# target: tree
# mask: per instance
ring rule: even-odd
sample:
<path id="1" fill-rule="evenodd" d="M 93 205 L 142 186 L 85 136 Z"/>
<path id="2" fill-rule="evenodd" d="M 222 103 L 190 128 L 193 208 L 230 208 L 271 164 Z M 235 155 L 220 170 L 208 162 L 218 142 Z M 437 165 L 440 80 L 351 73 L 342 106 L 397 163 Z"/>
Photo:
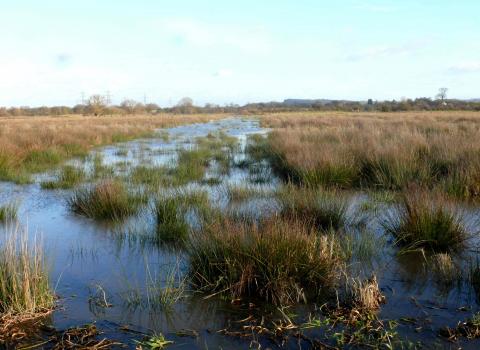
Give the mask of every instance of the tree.
<path id="1" fill-rule="evenodd" d="M 174 109 L 174 111 L 181 113 L 193 113 L 195 110 L 195 108 L 193 104 L 193 100 L 189 97 L 184 97 L 177 103 Z"/>
<path id="2" fill-rule="evenodd" d="M 106 97 L 102 95 L 96 94 L 97 95 L 92 95 L 88 100 L 87 104 L 87 108 L 88 112 L 93 114 L 96 116 L 103 114 L 107 106 L 107 99 Z"/>
<path id="3" fill-rule="evenodd" d="M 193 100 L 189 97 L 184 97 L 178 102 L 176 106 L 179 107 L 192 107 L 193 105 Z"/>
<path id="4" fill-rule="evenodd" d="M 441 88 L 440 88 L 437 95 L 436 96 L 437 99 L 439 99 L 443 102 L 445 100 L 447 96 L 448 88 L 443 87 Z"/>
<path id="5" fill-rule="evenodd" d="M 127 99 L 123 100 L 120 106 L 123 109 L 128 113 L 133 114 L 135 113 L 135 108 L 137 104 L 138 103 L 134 100 L 130 99 Z"/>

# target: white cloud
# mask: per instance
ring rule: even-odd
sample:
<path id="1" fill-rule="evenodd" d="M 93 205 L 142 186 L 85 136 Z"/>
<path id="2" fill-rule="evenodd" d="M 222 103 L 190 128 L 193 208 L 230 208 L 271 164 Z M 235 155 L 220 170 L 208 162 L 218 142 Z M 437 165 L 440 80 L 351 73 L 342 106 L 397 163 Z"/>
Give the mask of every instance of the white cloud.
<path id="1" fill-rule="evenodd" d="M 465 73 L 480 72 L 480 61 L 464 61 L 466 62 L 461 62 L 451 66 L 448 70 L 452 73 Z"/>
<path id="2" fill-rule="evenodd" d="M 233 75 L 233 71 L 229 69 L 225 68 L 221 68 L 223 69 L 220 69 L 212 75 L 216 76 L 214 77 L 224 78 L 231 77 Z"/>
<path id="3" fill-rule="evenodd" d="M 395 12 L 398 8 L 394 6 L 389 4 L 382 4 L 370 2 L 362 2 L 355 5 L 354 8 L 361 10 L 364 10 L 372 12 L 383 13 L 388 13 Z"/>
<path id="4" fill-rule="evenodd" d="M 264 28 L 257 26 L 237 26 L 222 24 L 215 24 L 198 21 L 186 18 L 178 18 L 176 19 L 171 19 L 161 22 L 159 26 L 160 30 L 168 34 L 175 40 L 203 48 L 210 47 L 224 47 L 225 49 L 234 48 L 245 52 L 262 53 L 266 53 L 270 51 L 271 47 L 271 38 Z"/>
<path id="5" fill-rule="evenodd" d="M 345 60 L 350 61 L 358 61 L 366 59 L 371 59 L 390 56 L 401 55 L 405 55 L 414 53 L 425 47 L 427 43 L 424 41 L 419 41 L 397 46 L 378 46 L 366 48 L 353 53 L 349 54 L 345 57 Z"/>

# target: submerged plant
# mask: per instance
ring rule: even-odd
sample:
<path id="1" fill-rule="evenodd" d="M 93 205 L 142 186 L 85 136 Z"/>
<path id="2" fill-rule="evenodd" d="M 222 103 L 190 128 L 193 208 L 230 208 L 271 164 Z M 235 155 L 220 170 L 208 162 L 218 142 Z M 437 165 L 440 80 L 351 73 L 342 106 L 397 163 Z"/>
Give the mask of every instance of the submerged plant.
<path id="1" fill-rule="evenodd" d="M 185 297 L 186 287 L 187 287 L 186 278 L 181 274 L 178 262 L 174 267 L 166 271 L 164 280 L 152 276 L 147 266 L 148 282 L 147 280 L 148 303 L 149 306 L 155 308 L 161 308 L 165 310 L 169 309 L 180 300 Z"/>
<path id="2" fill-rule="evenodd" d="M 169 345 L 173 344 L 174 342 L 166 339 L 163 334 L 159 333 L 160 334 L 155 334 L 147 338 L 142 341 L 136 341 L 136 342 L 142 350 L 144 346 L 147 349 L 153 350 L 164 349 Z"/>
<path id="3" fill-rule="evenodd" d="M 436 252 L 450 252 L 459 250 L 464 244 L 469 235 L 462 215 L 459 211 L 450 206 L 447 201 L 441 198 L 429 198 L 426 193 L 422 192 L 418 193 L 411 192 L 404 195 L 402 202 L 397 206 L 397 210 L 388 214 L 384 219 L 382 224 L 387 234 L 391 234 L 396 238 L 398 243 L 408 249 L 419 249 L 421 248 Z"/>
<path id="4" fill-rule="evenodd" d="M 449 285 L 456 279 L 460 277 L 450 254 L 446 253 L 439 253 L 432 256 L 432 269 L 435 275 L 435 279 L 442 285 Z"/>
<path id="5" fill-rule="evenodd" d="M 189 275 L 194 286 L 201 290 L 214 293 L 219 292 L 228 293 L 232 298 L 247 297 L 258 297 L 277 304 L 306 301 L 328 290 L 334 283 L 343 262 L 338 251 L 338 244 L 332 236 L 318 235 L 301 222 L 270 219 L 260 223 L 236 222 L 230 219 L 220 218 L 209 224 L 200 232 L 195 232 L 188 244 L 189 264 Z"/>
<path id="6" fill-rule="evenodd" d="M 76 190 L 68 201 L 69 206 L 72 211 L 76 213 L 90 218 L 99 219 L 107 219 L 112 220 L 121 219 L 134 214 L 138 211 L 141 204 L 145 202 L 145 198 L 142 194 L 134 193 L 128 190 L 123 183 L 113 180 L 107 180 L 97 184 Z"/>

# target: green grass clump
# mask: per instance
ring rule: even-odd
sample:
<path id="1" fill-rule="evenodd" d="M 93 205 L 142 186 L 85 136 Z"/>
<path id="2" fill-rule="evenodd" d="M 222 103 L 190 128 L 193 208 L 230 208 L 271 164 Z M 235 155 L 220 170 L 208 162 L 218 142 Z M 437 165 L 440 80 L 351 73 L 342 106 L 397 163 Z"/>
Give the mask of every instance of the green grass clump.
<path id="1" fill-rule="evenodd" d="M 28 175 L 23 167 L 19 167 L 15 164 L 15 160 L 10 155 L 4 154 L 0 151 L 0 181 L 10 181 L 14 182 L 18 184 L 26 184 L 31 183 L 31 179 L 29 175 Z"/>
<path id="2" fill-rule="evenodd" d="M 177 191 L 170 195 L 163 195 L 156 200 L 153 210 L 156 221 L 156 233 L 160 241 L 179 243 L 184 243 L 188 237 L 190 230 L 190 226 L 187 220 L 187 213 L 195 214 L 196 223 L 200 224 L 209 219 L 213 212 L 210 206 L 208 194 L 202 191 Z"/>
<path id="3" fill-rule="evenodd" d="M 260 186 L 250 185 L 225 185 L 222 189 L 230 201 L 234 202 L 238 201 L 242 201 L 250 199 L 266 197 L 273 195 L 273 191 L 269 191 L 268 189 L 265 189 Z"/>
<path id="4" fill-rule="evenodd" d="M 7 232 L 7 236 L 0 249 L 0 314 L 7 315 L 21 316 L 24 315 L 29 317 L 39 313 L 45 312 L 53 308 L 54 304 L 54 296 L 49 285 L 49 279 L 42 248 L 40 245 L 29 242 L 27 233 L 17 228 Z"/>
<path id="5" fill-rule="evenodd" d="M 111 180 L 106 180 L 97 184 L 76 190 L 68 202 L 70 209 L 75 213 L 94 219 L 119 220 L 137 213 L 141 204 L 145 203 L 145 196 L 141 194 L 130 192 L 122 182 Z"/>
<path id="6" fill-rule="evenodd" d="M 60 163 L 64 159 L 65 155 L 61 151 L 54 149 L 48 149 L 44 150 L 34 150 L 29 152 L 26 156 L 24 160 L 24 166 L 30 173 L 39 172 L 46 170 Z"/>
<path id="7" fill-rule="evenodd" d="M 335 282 L 343 262 L 338 252 L 338 245 L 332 236 L 319 235 L 301 222 L 270 219 L 257 223 L 240 222 L 225 218 L 218 218 L 217 220 L 206 225 L 202 231 L 194 232 L 187 246 L 189 257 L 189 276 L 195 288 L 212 293 L 228 293 L 232 298 L 249 297 L 260 298 L 275 304 L 285 304 L 301 301 L 306 301 L 327 291 Z"/>
<path id="8" fill-rule="evenodd" d="M 382 222 L 384 228 L 387 234 L 392 234 L 397 240 L 398 244 L 409 249 L 424 249 L 438 253 L 443 252 L 451 252 L 459 250 L 464 244 L 469 235 L 460 212 L 449 206 L 448 202 L 444 199 L 440 198 L 429 198 L 424 192 L 416 193 L 412 191 L 405 194 L 401 203 L 397 206 L 397 210 L 386 216 Z"/>
<path id="9" fill-rule="evenodd" d="M 323 231 L 334 230 L 342 230 L 346 223 L 347 202 L 336 192 L 317 189 L 300 188 L 290 185 L 286 185 L 279 193 L 279 198 L 282 205 L 281 214 L 284 218 L 297 219 L 312 224 L 318 229 Z"/>
<path id="10" fill-rule="evenodd" d="M 63 167 L 59 175 L 57 180 L 53 181 L 45 181 L 40 184 L 43 189 L 66 189 L 71 188 L 77 185 L 82 182 L 85 178 L 85 174 L 83 170 L 74 166 L 68 165 Z"/>
<path id="11" fill-rule="evenodd" d="M 175 197 L 165 197 L 157 200 L 154 207 L 154 213 L 156 221 L 156 230 L 157 236 L 161 241 L 168 242 L 183 242 L 188 237 L 189 229 L 188 223 L 186 222 L 182 208 L 182 203 L 180 199 Z"/>
<path id="12" fill-rule="evenodd" d="M 205 174 L 206 169 L 209 164 L 211 154 L 207 149 L 200 149 L 184 150 L 180 150 L 178 155 L 178 159 L 177 166 L 173 169 L 172 173 L 174 184 L 180 185 L 185 184 L 189 182 L 200 181 L 202 180 Z"/>
<path id="13" fill-rule="evenodd" d="M 164 167 L 156 167 L 138 166 L 134 168 L 131 174 L 131 180 L 135 183 L 141 184 L 145 184 L 151 186 L 159 186 L 167 181 L 167 175 L 168 169 Z"/>
<path id="14" fill-rule="evenodd" d="M 17 216 L 18 207 L 14 204 L 5 204 L 7 205 L 0 206 L 0 222 L 3 222 L 12 220 L 16 218 Z"/>

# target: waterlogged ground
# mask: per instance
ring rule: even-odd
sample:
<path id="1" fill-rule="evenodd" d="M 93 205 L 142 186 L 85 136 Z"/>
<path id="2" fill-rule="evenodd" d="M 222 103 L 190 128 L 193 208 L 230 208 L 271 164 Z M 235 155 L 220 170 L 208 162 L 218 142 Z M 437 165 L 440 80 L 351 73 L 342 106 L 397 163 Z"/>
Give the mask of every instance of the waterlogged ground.
<path id="1" fill-rule="evenodd" d="M 185 270 L 185 257 L 182 250 L 155 243 L 148 239 L 152 224 L 146 209 L 123 225 L 111 225 L 90 220 L 71 213 L 66 203 L 73 190 L 44 190 L 39 183 L 56 177 L 55 172 L 35 176 L 35 182 L 29 185 L 0 184 L 0 203 L 18 202 L 19 209 L 17 226 L 27 227 L 31 237 L 40 236 L 47 253 L 52 285 L 59 298 L 59 307 L 51 316 L 51 326 L 60 329 L 95 323 L 105 337 L 121 342 L 132 349 L 147 334 L 162 333 L 173 342 L 168 348 L 237 349 L 264 347 L 312 348 L 311 339 L 318 338 L 324 343 L 335 344 L 333 334 L 341 332 L 341 327 L 328 330 L 331 326 L 315 327 L 315 322 L 305 326 L 309 318 L 318 319 L 319 305 L 306 305 L 281 309 L 258 303 L 242 302 L 234 303 L 219 296 L 208 297 L 188 291 L 189 287 L 185 285 L 186 292 L 173 306 L 166 307 L 152 301 L 155 291 L 148 286 L 166 287 L 172 275 L 176 286 L 182 283 Z M 383 234 L 377 219 L 381 214 L 394 210 L 388 198 L 378 198 L 364 194 L 352 194 L 348 211 L 353 220 L 363 220 L 367 225 L 361 230 L 353 230 L 360 245 L 349 269 L 367 278 L 374 270 L 386 300 L 379 314 L 380 319 L 395 320 L 391 332 L 398 332 L 406 347 L 421 344 L 426 348 L 478 348 L 480 343 L 475 341 L 450 343 L 438 336 L 439 328 L 446 326 L 454 327 L 458 321 L 466 319 L 479 309 L 476 293 L 465 280 L 446 284 L 437 280 L 424 256 L 417 254 L 397 255 L 391 239 Z M 86 159 L 71 160 L 70 164 L 83 168 L 88 172 L 99 166 L 116 176 L 127 176 L 135 166 L 174 166 L 180 149 L 189 149 L 195 146 L 196 139 L 220 132 L 236 137 L 240 146 L 234 157 L 234 164 L 241 164 L 246 156 L 244 150 L 249 135 L 268 133 L 254 120 L 232 118 L 220 121 L 176 127 L 159 131 L 158 137 L 115 145 L 99 149 Z M 212 204 L 221 208 L 234 207 L 237 211 L 251 215 L 265 215 L 278 210 L 278 204 L 269 194 L 280 186 L 280 182 L 263 163 L 256 171 L 240 166 L 232 166 L 228 172 L 220 172 L 214 161 L 208 169 L 205 180 L 182 186 L 185 191 L 200 190 L 207 191 Z M 259 335 L 243 326 L 260 325 L 263 315 L 265 328 L 272 328 L 271 320 L 288 318 L 298 325 L 304 325 L 305 339 L 293 337 L 285 339 Z M 262 197 L 231 203 L 225 190 L 227 185 L 251 185 L 261 189 Z M 475 208 L 465 208 L 473 226 L 479 211 Z M 465 262 L 476 255 L 476 248 L 470 248 L 459 261 Z M 468 269 L 466 262 L 457 272 Z"/>

